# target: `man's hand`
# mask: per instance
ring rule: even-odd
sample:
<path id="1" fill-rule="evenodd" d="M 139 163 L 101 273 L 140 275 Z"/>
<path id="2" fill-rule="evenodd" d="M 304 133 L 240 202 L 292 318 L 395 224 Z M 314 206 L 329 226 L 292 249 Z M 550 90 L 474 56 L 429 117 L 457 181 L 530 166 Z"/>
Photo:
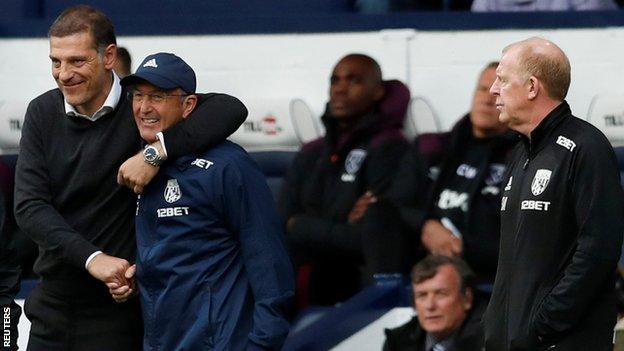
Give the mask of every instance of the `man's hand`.
<path id="1" fill-rule="evenodd" d="M 129 285 L 120 285 L 114 282 L 111 282 L 106 284 L 109 289 L 110 294 L 116 302 L 120 303 L 124 302 L 138 294 L 138 290 L 136 285 L 136 281 L 134 277 L 136 270 L 136 265 L 132 265 L 126 271 L 124 275 L 126 279 L 129 283 Z"/>
<path id="2" fill-rule="evenodd" d="M 130 285 L 125 276 L 126 271 L 131 267 L 127 260 L 104 254 L 105 253 L 100 253 L 93 258 L 88 264 L 87 269 L 90 274 L 97 279 L 105 283 L 115 283 L 119 285 L 117 286 Z"/>
<path id="3" fill-rule="evenodd" d="M 364 215 L 370 204 L 377 202 L 377 199 L 371 191 L 368 191 L 360 197 L 356 202 L 350 212 L 348 216 L 348 223 L 353 224 L 360 220 Z"/>
<path id="4" fill-rule="evenodd" d="M 426 249 L 433 254 L 448 256 L 460 256 L 463 249 L 463 241 L 452 234 L 452 232 L 446 228 L 438 220 L 430 219 L 425 222 L 422 229 L 421 240 Z"/>
<path id="5" fill-rule="evenodd" d="M 143 158 L 143 153 L 139 152 L 124 162 L 119 169 L 117 177 L 117 182 L 130 188 L 137 194 L 141 194 L 144 188 L 158 172 L 159 167 L 153 166 L 145 162 Z"/>

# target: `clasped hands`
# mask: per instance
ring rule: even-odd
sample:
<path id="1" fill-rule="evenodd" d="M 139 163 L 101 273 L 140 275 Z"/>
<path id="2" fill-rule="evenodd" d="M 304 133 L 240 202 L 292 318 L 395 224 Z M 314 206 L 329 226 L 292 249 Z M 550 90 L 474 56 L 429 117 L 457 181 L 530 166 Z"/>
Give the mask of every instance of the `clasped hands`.
<path id="1" fill-rule="evenodd" d="M 130 265 L 127 260 L 101 253 L 93 258 L 87 267 L 88 272 L 97 279 L 105 283 L 108 288 L 111 295 L 114 300 L 119 303 L 124 302 L 138 294 L 135 276 L 136 270 L 136 264 Z"/>

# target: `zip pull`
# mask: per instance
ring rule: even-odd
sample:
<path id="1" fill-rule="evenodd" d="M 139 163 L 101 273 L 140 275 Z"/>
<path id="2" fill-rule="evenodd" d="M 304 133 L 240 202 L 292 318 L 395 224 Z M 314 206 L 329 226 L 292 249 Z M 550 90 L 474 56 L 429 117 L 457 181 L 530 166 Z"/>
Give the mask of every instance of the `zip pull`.
<path id="1" fill-rule="evenodd" d="M 527 167 L 529 163 L 529 158 L 527 158 L 523 166 L 523 170 L 525 170 Z"/>

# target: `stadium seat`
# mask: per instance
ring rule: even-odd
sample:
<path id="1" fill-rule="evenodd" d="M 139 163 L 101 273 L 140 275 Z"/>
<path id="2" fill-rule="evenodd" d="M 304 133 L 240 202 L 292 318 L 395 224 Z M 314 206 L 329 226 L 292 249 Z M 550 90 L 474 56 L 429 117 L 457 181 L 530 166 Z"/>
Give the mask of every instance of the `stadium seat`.
<path id="1" fill-rule="evenodd" d="M 297 151 L 253 151 L 248 153 L 259 166 L 265 176 L 270 189 L 276 202 L 286 174 L 286 173 Z"/>
<path id="2" fill-rule="evenodd" d="M 624 95 L 604 94 L 593 96 L 587 115 L 587 120 L 602 131 L 607 137 L 614 147 L 624 147 Z"/>
<path id="3" fill-rule="evenodd" d="M 241 127 L 231 136 L 231 140 L 237 143 L 250 152 L 255 151 L 297 151 L 303 143 L 313 140 L 321 136 L 321 130 L 318 119 L 302 99 L 278 98 L 274 99 L 250 100 L 243 101 L 249 110 L 249 115 Z"/>
<path id="4" fill-rule="evenodd" d="M 28 104 L 28 101 L 22 100 L 0 100 L 0 154 L 16 154 L 19 146 L 19 142 L 21 135 L 21 129 Z"/>
<path id="5" fill-rule="evenodd" d="M 411 99 L 409 108 L 405 123 L 404 132 L 410 140 L 421 134 L 428 133 L 435 133 L 440 132 L 441 128 L 440 122 L 438 117 L 431 105 L 431 103 L 424 97 L 420 96 L 416 96 Z"/>

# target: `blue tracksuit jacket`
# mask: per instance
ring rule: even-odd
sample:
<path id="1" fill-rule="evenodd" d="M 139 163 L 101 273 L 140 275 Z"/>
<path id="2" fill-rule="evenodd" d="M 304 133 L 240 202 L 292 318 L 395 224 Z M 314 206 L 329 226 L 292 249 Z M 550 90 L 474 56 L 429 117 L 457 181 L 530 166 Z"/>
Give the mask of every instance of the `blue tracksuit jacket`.
<path id="1" fill-rule="evenodd" d="M 294 293 L 294 281 L 292 269 L 283 241 L 283 232 L 270 191 L 261 172 L 245 151 L 236 144 L 226 141 L 200 156 L 184 156 L 164 167 L 145 189 L 137 204 L 136 232 L 138 245 L 137 272 L 145 326 L 144 350 L 243 350 L 247 348 L 279 349 L 288 333 L 289 325 L 284 315 L 286 307 Z"/>

